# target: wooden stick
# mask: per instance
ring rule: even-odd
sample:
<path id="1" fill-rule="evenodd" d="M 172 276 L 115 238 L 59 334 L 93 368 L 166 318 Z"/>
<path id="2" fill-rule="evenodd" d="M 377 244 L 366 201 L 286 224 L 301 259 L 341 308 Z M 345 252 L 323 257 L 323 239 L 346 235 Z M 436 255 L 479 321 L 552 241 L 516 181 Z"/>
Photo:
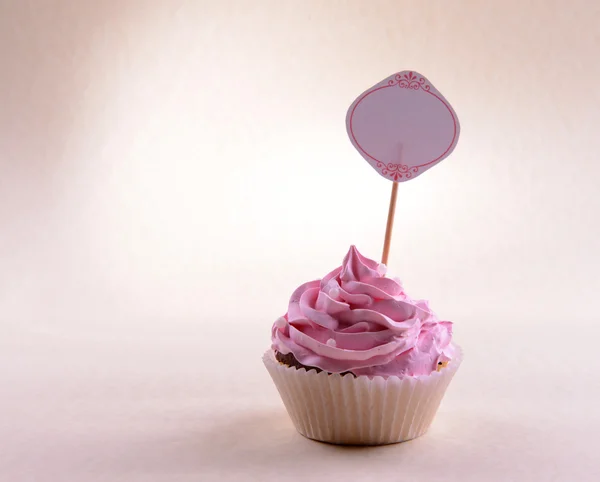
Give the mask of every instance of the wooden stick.
<path id="1" fill-rule="evenodd" d="M 387 265 L 388 261 L 394 219 L 397 196 L 398 184 L 397 182 L 393 182 L 390 200 L 387 222 L 384 243 L 382 258 L 382 263 Z"/>

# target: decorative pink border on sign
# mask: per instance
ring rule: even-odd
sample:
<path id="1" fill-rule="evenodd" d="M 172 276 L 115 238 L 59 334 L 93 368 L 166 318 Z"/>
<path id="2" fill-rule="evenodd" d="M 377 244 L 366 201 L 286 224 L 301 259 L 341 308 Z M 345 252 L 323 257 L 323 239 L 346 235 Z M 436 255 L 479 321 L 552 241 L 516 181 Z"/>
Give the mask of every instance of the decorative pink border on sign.
<path id="1" fill-rule="evenodd" d="M 361 96 L 354 106 L 350 115 L 350 133 L 353 141 L 360 151 L 375 162 L 378 169 L 381 169 L 382 174 L 390 177 L 397 181 L 405 176 L 408 180 L 423 167 L 428 166 L 438 161 L 444 157 L 452 147 L 456 141 L 457 129 L 457 120 L 450 106 L 441 98 L 433 92 L 430 91 L 431 87 L 423 77 L 419 77 L 412 72 L 402 74 L 398 74 L 392 79 L 388 81 L 388 85 L 381 86 L 367 92 Z M 386 163 L 375 158 L 365 151 L 356 138 L 353 131 L 352 121 L 354 113 L 358 105 L 368 96 L 382 89 L 393 87 L 396 86 L 417 91 L 420 90 L 438 99 L 448 110 L 453 120 L 454 128 L 453 137 L 448 147 L 441 155 L 434 159 L 425 163 L 415 166 L 410 167 L 399 163 Z"/>

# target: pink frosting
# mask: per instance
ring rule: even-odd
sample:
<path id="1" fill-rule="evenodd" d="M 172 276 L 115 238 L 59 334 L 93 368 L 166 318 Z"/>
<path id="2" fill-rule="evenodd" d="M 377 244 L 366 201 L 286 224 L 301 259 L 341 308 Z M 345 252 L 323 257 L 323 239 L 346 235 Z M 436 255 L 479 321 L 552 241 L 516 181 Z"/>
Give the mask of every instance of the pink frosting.
<path id="1" fill-rule="evenodd" d="M 351 372 L 356 375 L 381 376 L 408 376 L 427 375 L 436 370 L 438 362 L 450 361 L 455 350 L 451 342 L 452 334 L 452 322 L 440 321 L 424 300 L 413 300 L 406 295 L 399 280 L 385 277 L 386 266 L 361 255 L 355 247 L 351 246 L 340 267 L 320 279 L 303 284 L 292 294 L 286 315 L 278 319 L 273 325 L 272 338 L 273 349 L 284 354 L 292 353 L 302 365 L 317 367 L 331 373 Z"/>

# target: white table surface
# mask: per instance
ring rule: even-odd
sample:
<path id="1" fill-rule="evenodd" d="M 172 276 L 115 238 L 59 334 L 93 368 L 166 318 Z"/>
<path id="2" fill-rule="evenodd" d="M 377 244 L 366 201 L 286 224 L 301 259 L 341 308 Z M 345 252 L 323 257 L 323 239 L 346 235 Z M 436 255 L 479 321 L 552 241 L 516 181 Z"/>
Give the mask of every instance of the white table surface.
<path id="1" fill-rule="evenodd" d="M 600 388 L 595 338 L 591 325 L 582 324 L 576 332 L 544 332 L 537 323 L 524 330 L 516 324 L 495 332 L 500 323 L 480 324 L 480 330 L 458 331 L 467 356 L 450 388 L 430 431 L 419 439 L 403 444 L 374 448 L 339 447 L 310 441 L 296 433 L 259 357 L 268 344 L 269 323 L 257 320 L 244 322 L 223 319 L 203 325 L 191 320 L 152 320 L 72 328 L 67 332 L 45 329 L 41 325 L 7 325 L 0 344 L 0 380 L 2 388 L 0 419 L 0 480 L 5 481 L 231 481 L 344 480 L 487 481 L 600 481 L 600 465 L 596 451 L 600 429 Z M 237 352 L 227 354 L 222 340 L 237 339 Z"/>

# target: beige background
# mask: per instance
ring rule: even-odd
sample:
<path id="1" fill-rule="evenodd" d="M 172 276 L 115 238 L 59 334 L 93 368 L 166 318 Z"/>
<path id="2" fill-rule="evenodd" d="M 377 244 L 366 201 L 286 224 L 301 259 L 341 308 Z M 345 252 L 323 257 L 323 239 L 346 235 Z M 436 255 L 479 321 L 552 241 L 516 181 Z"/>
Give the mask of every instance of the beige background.
<path id="1" fill-rule="evenodd" d="M 600 427 L 597 293 L 600 287 L 598 272 L 600 109 L 600 3 L 590 1 L 362 1 L 0 0 L 0 481 L 373 480 L 598 480 L 600 473 L 595 448 Z M 380 255 L 390 185 L 376 174 L 353 149 L 345 134 L 344 113 L 356 95 L 392 72 L 411 68 L 425 73 L 454 105 L 462 124 L 462 136 L 453 156 L 415 181 L 401 185 L 390 269 L 402 277 L 411 295 L 429 298 L 440 315 L 455 322 L 455 334 L 468 355 L 428 435 L 412 443 L 376 449 L 344 449 L 310 442 L 295 434 L 259 357 L 268 346 L 271 322 L 285 311 L 289 295 L 300 282 L 322 276 L 339 263 L 351 242 L 372 258 Z"/>

